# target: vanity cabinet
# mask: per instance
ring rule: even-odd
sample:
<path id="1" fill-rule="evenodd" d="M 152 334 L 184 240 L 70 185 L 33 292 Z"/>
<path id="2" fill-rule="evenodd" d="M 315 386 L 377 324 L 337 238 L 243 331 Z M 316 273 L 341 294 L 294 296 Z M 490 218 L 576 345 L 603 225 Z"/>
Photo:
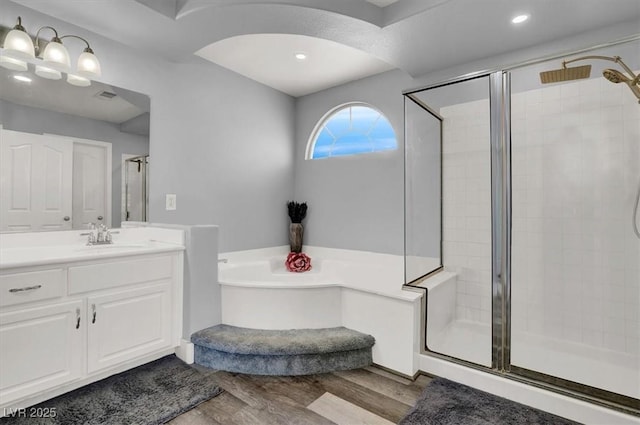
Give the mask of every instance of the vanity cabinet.
<path id="1" fill-rule="evenodd" d="M 87 297 L 88 315 L 88 340 L 87 365 L 89 374 L 133 358 L 171 346 L 170 281 L 140 288 L 106 293 L 98 296 Z"/>
<path id="2" fill-rule="evenodd" d="M 0 407 L 24 407 L 174 352 L 180 343 L 182 316 L 182 251 L 178 251 L 157 255 L 139 255 L 122 258 L 69 263 L 52 268 L 26 267 L 2 271 L 0 275 Z"/>
<path id="3" fill-rule="evenodd" d="M 86 321 L 83 323 L 84 309 L 81 299 L 31 308 L 24 308 L 10 312 L 0 314 L 0 400 L 3 404 L 29 395 L 37 391 L 43 391 L 80 378 L 83 374 L 83 350 L 85 338 Z"/>

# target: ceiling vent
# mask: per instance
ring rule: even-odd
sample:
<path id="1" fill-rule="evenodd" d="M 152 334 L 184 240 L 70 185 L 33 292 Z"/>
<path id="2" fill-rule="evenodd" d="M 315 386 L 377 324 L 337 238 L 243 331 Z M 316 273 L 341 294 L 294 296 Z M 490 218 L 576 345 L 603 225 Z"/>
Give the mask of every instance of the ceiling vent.
<path id="1" fill-rule="evenodd" d="M 106 100 L 110 100 L 117 96 L 115 93 L 106 91 L 102 91 L 98 93 L 97 92 L 96 97 L 101 98 Z"/>

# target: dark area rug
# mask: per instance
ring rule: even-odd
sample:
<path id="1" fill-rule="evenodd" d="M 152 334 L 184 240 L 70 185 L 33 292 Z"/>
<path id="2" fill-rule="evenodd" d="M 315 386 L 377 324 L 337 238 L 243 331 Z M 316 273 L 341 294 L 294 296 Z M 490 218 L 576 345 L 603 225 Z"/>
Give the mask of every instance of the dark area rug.
<path id="1" fill-rule="evenodd" d="M 0 419 L 1 424 L 53 424 L 69 425 L 74 424 L 111 424 L 115 425 L 130 424 L 162 424 L 189 410 L 197 405 L 214 397 L 223 391 L 214 381 L 212 374 L 187 365 L 174 355 L 170 355 L 155 361 L 91 384 L 26 409 L 25 413 L 27 417 L 7 417 Z M 51 408 L 55 408 L 55 418 L 39 418 L 29 417 L 31 413 L 51 412 Z"/>
<path id="2" fill-rule="evenodd" d="M 577 425 L 578 423 L 479 390 L 441 378 L 435 378 L 426 386 L 415 407 L 400 421 L 399 425 L 552 425 Z"/>

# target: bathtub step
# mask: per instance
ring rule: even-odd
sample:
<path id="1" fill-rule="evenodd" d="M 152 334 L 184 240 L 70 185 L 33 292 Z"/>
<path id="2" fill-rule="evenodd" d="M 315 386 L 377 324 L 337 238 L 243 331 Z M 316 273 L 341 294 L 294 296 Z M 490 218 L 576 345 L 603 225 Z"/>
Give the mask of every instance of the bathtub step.
<path id="1" fill-rule="evenodd" d="M 375 342 L 374 337 L 343 327 L 316 329 L 268 330 L 236 327 L 222 324 L 195 332 L 190 339 L 195 345 L 195 362 L 200 365 L 219 370 L 260 375 L 305 375 L 366 367 L 372 363 L 372 347 Z"/>

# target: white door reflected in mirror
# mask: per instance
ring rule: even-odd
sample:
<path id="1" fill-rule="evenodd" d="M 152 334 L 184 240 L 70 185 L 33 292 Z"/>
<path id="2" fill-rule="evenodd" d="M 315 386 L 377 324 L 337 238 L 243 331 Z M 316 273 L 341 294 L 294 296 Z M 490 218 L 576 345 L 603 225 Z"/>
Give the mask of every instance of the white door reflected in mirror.
<path id="1" fill-rule="evenodd" d="M 99 222 L 111 227 L 111 144 L 92 140 L 66 137 L 53 134 L 39 134 L 2 129 L 1 136 L 2 163 L 0 231 L 40 231 L 86 229 L 88 223 Z"/>
<path id="2" fill-rule="evenodd" d="M 2 186 L 1 190 L 0 231 L 31 231 L 54 230 L 72 230 L 72 177 L 73 145 L 71 141 L 55 137 L 14 131 L 2 129 L 0 137 L 1 177 Z"/>
<path id="3" fill-rule="evenodd" d="M 111 195 L 110 172 L 106 171 L 110 168 L 111 149 L 110 144 L 96 142 L 92 144 L 82 143 L 74 143 L 73 152 L 73 229 L 87 229 L 91 223 L 100 223 L 111 227 L 110 212 L 111 208 L 110 201 Z"/>

